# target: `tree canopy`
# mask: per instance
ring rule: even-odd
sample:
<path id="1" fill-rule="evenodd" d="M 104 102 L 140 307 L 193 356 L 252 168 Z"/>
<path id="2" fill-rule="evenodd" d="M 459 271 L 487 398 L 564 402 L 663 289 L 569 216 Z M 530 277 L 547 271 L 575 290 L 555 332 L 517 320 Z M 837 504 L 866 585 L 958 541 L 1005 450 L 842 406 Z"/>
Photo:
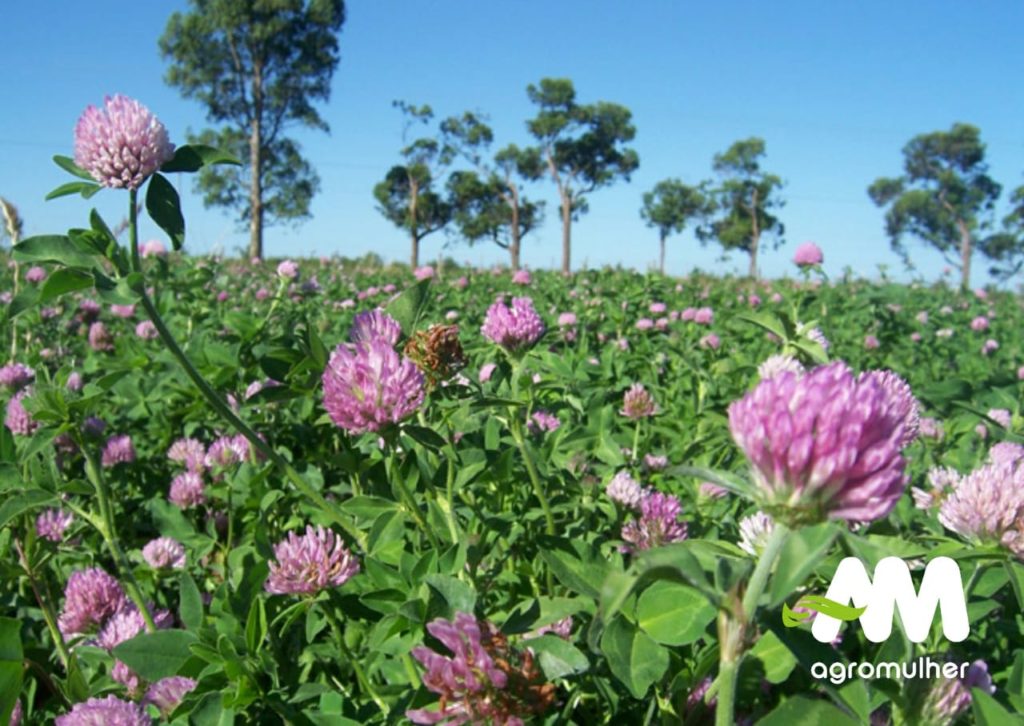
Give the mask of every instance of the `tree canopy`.
<path id="1" fill-rule="evenodd" d="M 644 193 L 641 215 L 649 227 L 658 229 L 660 243 L 659 270 L 664 275 L 665 259 L 665 243 L 668 235 L 681 233 L 688 223 L 707 214 L 709 210 L 709 202 L 703 185 L 699 186 L 688 185 L 675 178 L 659 181 L 652 190 Z"/>
<path id="2" fill-rule="evenodd" d="M 611 184 L 620 177 L 627 180 L 640 164 L 635 151 L 624 146 L 636 136 L 631 111 L 622 105 L 603 101 L 590 104 L 578 104 L 572 80 L 545 78 L 537 85 L 528 85 L 527 96 L 538 108 L 536 116 L 527 122 L 527 128 L 537 141 L 540 157 L 559 193 L 563 233 L 562 271 L 567 274 L 571 269 L 571 222 L 587 210 L 587 194 Z"/>
<path id="3" fill-rule="evenodd" d="M 330 81 L 340 61 L 338 35 L 345 18 L 344 0 L 190 0 L 190 12 L 172 14 L 159 44 L 162 55 L 170 63 L 165 80 L 188 98 L 197 100 L 205 106 L 208 120 L 219 126 L 193 136 L 190 141 L 211 143 L 246 160 L 242 169 L 217 166 L 204 167 L 196 181 L 207 206 L 221 206 L 235 210 L 240 221 L 250 227 L 249 255 L 262 256 L 264 222 L 298 221 L 309 216 L 310 201 L 320 185 L 313 167 L 302 157 L 297 143 L 284 134 L 293 124 L 328 131 L 328 126 L 313 104 L 330 99 Z M 248 195 L 238 188 L 244 177 L 249 181 Z"/>
<path id="4" fill-rule="evenodd" d="M 714 155 L 712 166 L 721 181 L 710 192 L 712 202 L 709 221 L 696 230 L 701 241 L 717 240 L 726 251 L 737 250 L 747 253 L 750 257 L 749 276 L 758 277 L 758 256 L 764 236 L 771 236 L 776 247 L 783 243 L 784 225 L 773 212 L 785 205 L 779 194 L 783 185 L 782 178 L 761 169 L 761 162 L 765 154 L 765 143 L 763 139 L 753 137 L 733 143 L 725 152 Z"/>
<path id="5" fill-rule="evenodd" d="M 916 237 L 941 253 L 948 262 L 961 270 L 961 285 L 965 290 L 970 284 L 971 260 L 975 248 L 990 260 L 1010 257 L 1012 244 L 1008 237 L 999 235 L 988 237 L 980 234 L 991 226 L 993 212 L 1002 187 L 989 176 L 979 129 L 969 124 L 955 123 L 949 131 L 937 131 L 916 136 L 903 147 L 904 173 L 899 177 L 878 179 L 869 186 L 868 193 L 877 206 L 886 208 L 885 223 L 892 248 L 909 262 L 909 255 L 903 243 L 904 236 Z"/>

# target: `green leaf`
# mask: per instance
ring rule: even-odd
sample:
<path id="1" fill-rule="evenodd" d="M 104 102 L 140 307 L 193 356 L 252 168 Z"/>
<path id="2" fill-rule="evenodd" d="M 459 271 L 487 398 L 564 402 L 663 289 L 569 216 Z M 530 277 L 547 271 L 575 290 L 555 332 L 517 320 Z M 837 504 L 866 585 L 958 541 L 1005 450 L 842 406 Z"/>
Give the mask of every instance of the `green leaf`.
<path id="1" fill-rule="evenodd" d="M 669 581 L 659 581 L 646 589 L 639 598 L 636 613 L 638 626 L 658 643 L 671 646 L 687 645 L 703 637 L 707 626 L 716 618 L 717 610 L 702 593 L 689 586 Z"/>
<path id="2" fill-rule="evenodd" d="M 81 194 L 83 198 L 90 198 L 101 190 L 102 187 L 94 182 L 79 181 L 77 182 L 68 182 L 56 188 L 47 194 L 44 199 L 47 201 L 64 196 L 75 194 Z"/>
<path id="3" fill-rule="evenodd" d="M 179 616 L 182 623 L 189 631 L 197 630 L 203 624 L 203 606 L 201 594 L 194 580 L 187 572 L 183 572 L 179 579 Z"/>
<path id="4" fill-rule="evenodd" d="M 765 672 L 765 678 L 771 683 L 776 684 L 784 682 L 789 676 L 797 664 L 797 660 L 787 646 L 771 631 L 766 631 L 750 651 L 750 655 L 762 662 Z"/>
<path id="5" fill-rule="evenodd" d="M 173 158 L 165 163 L 159 170 L 164 173 L 179 172 L 196 172 L 206 165 L 225 164 L 241 165 L 241 161 L 229 153 L 207 145 L 196 144 L 194 145 L 184 145 L 176 148 Z"/>
<path id="6" fill-rule="evenodd" d="M 980 726 L 1010 726 L 1024 723 L 1024 718 L 1010 713 L 988 693 L 978 688 L 971 688 L 972 710 L 976 723 Z"/>
<path id="7" fill-rule="evenodd" d="M 402 292 L 399 296 L 386 306 L 385 311 L 398 322 L 404 335 L 408 337 L 414 331 L 419 318 L 427 301 L 427 293 L 431 280 L 426 279 L 416 283 Z"/>
<path id="8" fill-rule="evenodd" d="M 96 266 L 99 261 L 99 256 L 96 252 L 77 245 L 68 237 L 62 235 L 41 235 L 27 238 L 18 243 L 13 249 L 14 258 L 21 262 L 53 262 L 69 267 L 76 267 L 90 269 Z"/>
<path id="9" fill-rule="evenodd" d="M 788 336 L 786 332 L 785 327 L 778 317 L 773 314 L 765 312 L 737 314 L 734 319 L 744 322 L 752 324 L 760 328 L 777 336 L 780 340 L 786 340 Z"/>
<path id="10" fill-rule="evenodd" d="M 595 598 L 599 596 L 608 568 L 607 562 L 596 553 L 591 546 L 578 540 L 571 540 L 544 535 L 539 538 L 540 549 L 539 553 L 541 557 L 561 583 L 575 592 Z"/>
<path id="11" fill-rule="evenodd" d="M 89 172 L 80 167 L 69 157 L 61 155 L 55 155 L 52 160 L 62 169 L 75 176 L 88 181 L 95 182 L 95 180 Z"/>
<path id="12" fill-rule="evenodd" d="M 618 617 L 611 622 L 602 635 L 600 646 L 607 658 L 611 671 L 630 691 L 636 699 L 643 698 L 650 686 L 664 675 L 669 663 L 669 652 L 622 617 Z"/>
<path id="13" fill-rule="evenodd" d="M 51 273 L 46 279 L 41 289 L 38 301 L 41 304 L 57 298 L 66 293 L 74 291 L 92 288 L 94 284 L 94 278 L 90 273 L 76 268 L 60 268 Z"/>
<path id="14" fill-rule="evenodd" d="M 443 437 L 438 434 L 432 429 L 419 426 L 410 425 L 403 427 L 402 431 L 417 443 L 428 448 L 435 450 L 443 448 L 447 443 Z"/>
<path id="15" fill-rule="evenodd" d="M 0 616 L 0 724 L 5 724 L 9 722 L 10 716 L 21 691 L 23 678 L 23 652 L 20 634 L 21 624 L 18 620 Z"/>
<path id="16" fill-rule="evenodd" d="M 197 635 L 183 630 L 160 630 L 153 633 L 142 633 L 122 643 L 114 648 L 113 655 L 126 664 L 142 678 L 148 681 L 153 681 L 178 674 L 181 668 L 190 656 L 189 646 L 198 641 Z"/>
<path id="17" fill-rule="evenodd" d="M 804 696 L 795 696 L 786 700 L 765 717 L 757 722 L 759 726 L 857 726 L 857 721 L 852 718 L 828 701 L 814 699 Z"/>
<path id="18" fill-rule="evenodd" d="M 1014 591 L 1019 607 L 1024 611 L 1024 565 L 1012 560 L 1007 560 L 1004 564 Z"/>
<path id="19" fill-rule="evenodd" d="M 834 523 L 824 523 L 790 533 L 782 549 L 771 581 L 769 607 L 776 607 L 797 588 L 822 561 L 840 531 Z"/>
<path id="20" fill-rule="evenodd" d="M 167 179 L 159 174 L 154 174 L 149 182 L 145 201 L 148 214 L 169 237 L 175 250 L 180 250 L 184 244 L 185 224 L 180 207 L 180 200 L 177 192 Z"/>
<path id="21" fill-rule="evenodd" d="M 37 306 L 39 302 L 39 293 L 37 289 L 31 288 L 20 291 L 7 306 L 5 316 L 7 320 L 12 320 L 21 314 Z"/>
<path id="22" fill-rule="evenodd" d="M 259 597 L 255 597 L 252 602 L 247 618 L 245 631 L 246 635 L 246 644 L 250 653 L 255 653 L 259 648 L 266 636 L 268 630 L 267 621 L 267 617 L 264 600 Z"/>
<path id="23" fill-rule="evenodd" d="M 33 489 L 12 495 L 6 495 L 0 505 L 0 529 L 13 519 L 26 512 L 45 506 L 58 503 L 57 497 L 52 493 L 39 489 Z"/>
<path id="24" fill-rule="evenodd" d="M 524 643 L 537 654 L 540 665 L 547 679 L 551 680 L 585 672 L 589 667 L 589 662 L 585 654 L 573 645 L 562 638 L 554 635 L 546 635 L 529 639 Z"/>
<path id="25" fill-rule="evenodd" d="M 472 613 L 476 603 L 476 593 L 469 584 L 449 575 L 439 574 L 429 574 L 424 577 L 424 581 L 441 595 L 450 608 L 452 616 L 456 612 Z"/>

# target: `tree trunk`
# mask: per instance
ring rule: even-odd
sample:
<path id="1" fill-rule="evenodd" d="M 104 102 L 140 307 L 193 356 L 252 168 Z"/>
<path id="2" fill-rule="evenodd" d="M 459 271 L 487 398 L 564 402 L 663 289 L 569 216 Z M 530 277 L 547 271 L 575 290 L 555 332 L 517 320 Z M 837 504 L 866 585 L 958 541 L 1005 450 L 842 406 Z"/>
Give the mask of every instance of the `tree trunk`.
<path id="1" fill-rule="evenodd" d="M 563 275 L 569 275 L 571 272 L 571 201 L 568 195 L 563 192 L 561 206 L 563 227 L 562 232 L 562 271 Z"/>
<path id="2" fill-rule="evenodd" d="M 511 260 L 511 268 L 513 273 L 518 272 L 520 265 L 520 244 L 521 242 L 519 220 L 519 208 L 518 191 L 514 185 L 510 185 L 511 197 L 511 203 L 510 207 L 511 215 L 510 240 L 509 249 Z"/>
<path id="3" fill-rule="evenodd" d="M 418 187 L 418 182 L 410 175 L 409 180 L 410 188 L 409 224 L 410 226 L 412 246 L 411 257 L 411 265 L 413 272 L 418 267 L 420 239 L 417 217 Z"/>
<path id="4" fill-rule="evenodd" d="M 660 235 L 660 245 L 659 270 L 661 275 L 665 275 L 665 263 L 666 241 L 666 234 L 663 230 Z"/>
<path id="5" fill-rule="evenodd" d="M 760 231 L 758 221 L 758 194 L 756 188 L 753 193 L 753 200 L 750 208 L 752 224 L 752 229 L 750 251 L 750 261 L 749 276 L 756 280 L 758 277 L 758 265 L 757 267 Z"/>
<path id="6" fill-rule="evenodd" d="M 263 232 L 264 210 L 262 198 L 262 98 L 262 80 L 260 66 L 254 66 L 252 84 L 253 106 L 253 119 L 249 144 L 251 173 L 250 202 L 251 211 L 249 253 L 250 258 L 263 258 Z"/>
<path id="7" fill-rule="evenodd" d="M 972 249 L 972 241 L 970 231 L 966 223 L 962 220 L 958 220 L 958 226 L 960 231 L 961 241 L 961 270 L 962 274 L 961 285 L 962 290 L 966 292 L 970 289 L 970 280 Z"/>

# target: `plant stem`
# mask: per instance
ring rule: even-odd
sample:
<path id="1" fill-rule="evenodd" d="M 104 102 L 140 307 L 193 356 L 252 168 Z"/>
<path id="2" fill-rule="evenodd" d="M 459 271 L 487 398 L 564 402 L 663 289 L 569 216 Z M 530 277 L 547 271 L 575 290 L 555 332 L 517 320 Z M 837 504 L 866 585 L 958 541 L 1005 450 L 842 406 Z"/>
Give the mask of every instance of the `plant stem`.
<path id="1" fill-rule="evenodd" d="M 343 628 L 329 603 L 321 608 L 334 631 L 338 644 L 342 654 L 353 668 L 359 683 L 364 692 L 370 697 L 385 716 L 389 715 L 390 707 L 377 693 L 363 670 L 360 662 L 353 654 L 345 642 Z"/>
<path id="2" fill-rule="evenodd" d="M 773 530 L 760 557 L 748 584 L 743 600 L 743 612 L 745 620 L 748 624 L 753 616 L 771 570 L 778 556 L 790 533 L 789 529 L 780 522 L 775 522 Z"/>
<path id="3" fill-rule="evenodd" d="M 719 617 L 720 662 L 717 686 L 716 726 L 733 726 L 734 722 L 736 680 L 743 657 L 748 627 L 751 622 L 773 566 L 790 532 L 782 523 L 776 522 L 773 530 L 747 585 L 739 612 L 722 611 Z"/>
<path id="4" fill-rule="evenodd" d="M 37 581 L 28 559 L 19 541 L 14 539 L 14 545 L 19 557 L 19 561 L 29 581 L 30 586 L 34 594 L 54 643 L 65 672 L 70 672 L 69 665 L 72 656 L 67 647 L 62 634 L 59 629 L 50 604 L 40 593 Z"/>
<path id="5" fill-rule="evenodd" d="M 147 632 L 155 632 L 157 628 L 151 613 L 132 572 L 130 563 L 124 553 L 117 538 L 109 492 L 107 485 L 94 453 L 87 444 L 80 447 L 85 455 L 85 466 L 87 477 L 94 486 L 100 511 L 100 521 L 90 520 L 94 526 L 99 524 L 98 530 L 102 536 L 124 582 L 125 591 L 137 608 L 145 623 Z"/>
<path id="6" fill-rule="evenodd" d="M 547 535 L 556 535 L 555 524 L 549 502 L 546 496 L 532 457 L 528 449 L 522 431 L 522 424 L 515 409 L 511 406 L 509 412 L 512 435 L 516 442 L 524 462 L 536 496 L 540 502 L 545 515 Z"/>
<path id="7" fill-rule="evenodd" d="M 153 303 L 143 290 L 142 295 L 142 303 L 164 343 L 214 410 L 224 418 L 259 451 L 276 465 L 297 490 L 319 509 L 327 514 L 340 526 L 365 550 L 366 536 L 341 512 L 318 492 L 275 450 L 265 442 L 246 424 L 241 420 L 208 384 L 176 342 Z"/>
<path id="8" fill-rule="evenodd" d="M 433 549 L 440 555 L 441 551 L 440 545 L 434 533 L 424 518 L 416 502 L 408 488 L 402 476 L 401 471 L 395 472 L 391 463 L 392 459 L 389 457 L 385 459 L 385 468 L 389 481 L 394 482 L 398 489 L 406 509 L 408 509 L 415 522 L 425 535 Z"/>
<path id="9" fill-rule="evenodd" d="M 640 434 L 641 420 L 637 419 L 636 425 L 634 433 L 631 459 L 632 463 L 637 461 L 638 449 Z"/>

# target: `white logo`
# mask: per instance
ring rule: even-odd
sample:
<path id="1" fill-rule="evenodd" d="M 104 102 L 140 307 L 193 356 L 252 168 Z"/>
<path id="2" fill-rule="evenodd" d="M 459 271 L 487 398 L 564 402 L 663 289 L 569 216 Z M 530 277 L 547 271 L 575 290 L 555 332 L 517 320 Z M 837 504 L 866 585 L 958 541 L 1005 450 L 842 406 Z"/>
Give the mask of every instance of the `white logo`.
<path id="1" fill-rule="evenodd" d="M 855 557 L 847 557 L 840 563 L 824 599 L 846 606 L 850 603 L 861 612 L 859 617 L 866 639 L 879 644 L 891 635 L 894 607 L 898 607 L 906 637 L 913 643 L 923 642 L 928 636 L 937 606 L 940 610 L 944 637 L 952 642 L 961 642 L 969 636 L 966 602 L 959 568 L 955 561 L 947 557 L 937 557 L 927 564 L 919 592 L 915 590 L 909 568 L 902 558 L 886 557 L 876 565 L 873 583 L 861 560 Z M 818 641 L 828 643 L 836 639 L 842 621 L 819 611 L 812 625 L 812 633 Z"/>

